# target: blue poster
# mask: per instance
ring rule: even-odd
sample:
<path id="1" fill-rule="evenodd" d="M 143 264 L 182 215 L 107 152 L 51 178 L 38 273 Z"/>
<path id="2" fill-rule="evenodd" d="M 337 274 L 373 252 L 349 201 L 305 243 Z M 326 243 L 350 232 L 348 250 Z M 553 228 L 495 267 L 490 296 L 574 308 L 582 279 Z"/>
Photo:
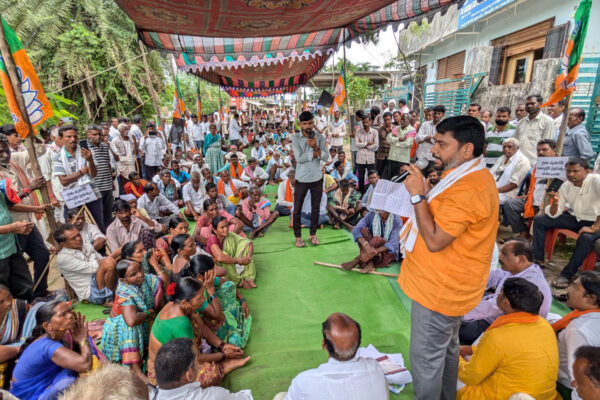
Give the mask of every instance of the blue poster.
<path id="1" fill-rule="evenodd" d="M 516 0 L 466 0 L 462 7 L 459 9 L 458 24 L 458 31 L 480 19 L 485 17 L 510 4 Z"/>

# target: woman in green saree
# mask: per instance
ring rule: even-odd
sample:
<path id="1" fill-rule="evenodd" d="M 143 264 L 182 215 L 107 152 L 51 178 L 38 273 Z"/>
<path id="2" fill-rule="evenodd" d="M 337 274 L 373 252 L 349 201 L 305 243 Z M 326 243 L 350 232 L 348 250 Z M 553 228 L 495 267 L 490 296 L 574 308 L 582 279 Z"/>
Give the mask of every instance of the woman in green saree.
<path id="1" fill-rule="evenodd" d="M 187 268 L 183 269 L 180 275 L 194 278 L 202 282 L 205 292 L 205 298 L 212 301 L 204 303 L 199 310 L 206 325 L 223 341 L 241 348 L 245 347 L 249 337 L 252 319 L 245 299 L 232 281 L 227 280 L 224 276 L 226 272 L 222 267 L 215 267 L 214 259 L 207 255 L 197 255 L 192 257 Z"/>
<path id="2" fill-rule="evenodd" d="M 213 257 L 217 265 L 224 268 L 227 273 L 227 279 L 232 281 L 237 286 L 247 289 L 257 288 L 255 282 L 256 274 L 256 268 L 252 259 L 253 251 L 253 245 L 251 241 L 236 234 L 229 232 L 229 224 L 226 218 L 218 216 L 212 220 L 213 234 L 209 238 L 207 242 L 206 249 Z"/>

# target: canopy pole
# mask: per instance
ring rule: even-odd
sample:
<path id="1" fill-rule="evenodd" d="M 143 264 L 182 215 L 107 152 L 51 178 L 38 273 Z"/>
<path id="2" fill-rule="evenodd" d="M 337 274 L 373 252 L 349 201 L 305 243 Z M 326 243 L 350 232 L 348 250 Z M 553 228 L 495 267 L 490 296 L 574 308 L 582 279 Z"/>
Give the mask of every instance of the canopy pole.
<path id="1" fill-rule="evenodd" d="M 567 105 L 563 111 L 563 118 L 559 130 L 559 135 L 557 139 L 556 152 L 557 156 L 561 156 L 562 152 L 564 141 L 566 134 L 567 124 L 572 101 L 572 92 L 570 92 L 567 98 Z"/>
<path id="2" fill-rule="evenodd" d="M 183 147 L 183 154 L 184 160 L 187 160 L 187 152 L 185 126 L 185 110 L 180 110 L 180 114 L 181 118 L 184 122 L 184 129 L 182 133 Z M 177 70 L 175 58 L 173 54 L 171 54 L 171 70 L 174 84 L 177 92 L 177 77 L 176 72 Z M 179 100 L 177 106 L 179 109 L 182 99 L 177 99 Z M 174 157 L 175 152 L 174 150 L 173 155 Z"/>
<path id="3" fill-rule="evenodd" d="M 346 56 L 346 48 L 345 44 L 346 38 L 346 28 L 343 28 L 342 33 L 343 31 L 343 44 L 342 42 L 343 48 L 343 70 L 344 74 L 343 74 L 342 78 L 344 82 L 344 86 L 346 93 L 345 99 L 346 103 L 347 111 L 347 118 L 349 129 L 347 134 L 352 134 L 352 128 L 350 108 L 349 97 L 349 93 L 347 85 L 346 77 L 347 73 L 346 64 L 347 59 Z"/>
<path id="4" fill-rule="evenodd" d="M 0 50 L 7 72 L 8 78 L 11 84 L 19 110 L 25 123 L 26 123 L 29 129 L 29 133 L 25 142 L 34 176 L 36 179 L 43 176 L 35 151 L 34 140 L 35 132 L 30 120 L 22 93 L 21 81 L 18 75 L 16 66 L 12 57 L 9 46 L 6 40 L 4 29 L 0 26 Z M 45 212 L 48 223 L 50 229 L 47 241 L 56 247 L 58 246 L 53 236 L 57 226 L 53 210 Z M 47 185 L 43 185 L 39 190 L 44 204 L 51 204 Z"/>
<path id="5" fill-rule="evenodd" d="M 223 135 L 222 128 L 223 121 L 222 121 L 224 118 L 224 113 L 222 116 L 222 104 L 221 91 L 221 87 L 220 85 L 218 86 L 219 90 L 219 108 L 218 112 L 219 120 L 219 132 L 222 136 Z M 222 139 L 224 139 L 223 136 Z"/>

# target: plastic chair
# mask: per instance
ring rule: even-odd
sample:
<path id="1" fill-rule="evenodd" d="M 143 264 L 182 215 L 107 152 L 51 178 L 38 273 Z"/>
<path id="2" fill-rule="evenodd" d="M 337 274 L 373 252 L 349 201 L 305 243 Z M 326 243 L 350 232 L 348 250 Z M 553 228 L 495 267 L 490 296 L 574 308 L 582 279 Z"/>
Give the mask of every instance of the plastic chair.
<path id="1" fill-rule="evenodd" d="M 560 239 L 561 243 L 565 243 L 567 237 L 577 240 L 579 236 L 576 232 L 566 229 L 550 229 L 546 231 L 545 247 L 545 251 L 548 261 L 551 260 L 557 237 Z M 593 248 L 585 259 L 581 267 L 583 271 L 589 270 L 593 270 L 595 266 L 597 259 L 597 255 Z"/>

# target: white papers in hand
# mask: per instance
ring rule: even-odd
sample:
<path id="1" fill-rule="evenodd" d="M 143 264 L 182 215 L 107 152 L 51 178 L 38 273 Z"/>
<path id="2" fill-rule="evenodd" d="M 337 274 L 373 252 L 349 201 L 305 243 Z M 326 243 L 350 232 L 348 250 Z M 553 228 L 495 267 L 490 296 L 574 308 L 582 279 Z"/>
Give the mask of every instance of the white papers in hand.
<path id="1" fill-rule="evenodd" d="M 405 368 L 403 357 L 401 353 L 389 354 L 385 354 L 380 352 L 371 344 L 367 347 L 362 347 L 358 349 L 356 357 L 379 359 L 382 357 L 386 356 L 396 365 L 402 368 Z M 410 372 L 406 369 L 405 369 L 400 372 L 393 374 L 384 375 L 389 383 L 400 385 L 405 385 L 412 382 L 412 377 Z"/>
<path id="2" fill-rule="evenodd" d="M 410 200 L 410 196 L 403 183 L 394 183 L 388 180 L 380 179 L 377 184 L 370 199 L 369 208 L 376 210 L 382 210 L 404 217 L 410 217 L 414 215 L 414 210 Z"/>

